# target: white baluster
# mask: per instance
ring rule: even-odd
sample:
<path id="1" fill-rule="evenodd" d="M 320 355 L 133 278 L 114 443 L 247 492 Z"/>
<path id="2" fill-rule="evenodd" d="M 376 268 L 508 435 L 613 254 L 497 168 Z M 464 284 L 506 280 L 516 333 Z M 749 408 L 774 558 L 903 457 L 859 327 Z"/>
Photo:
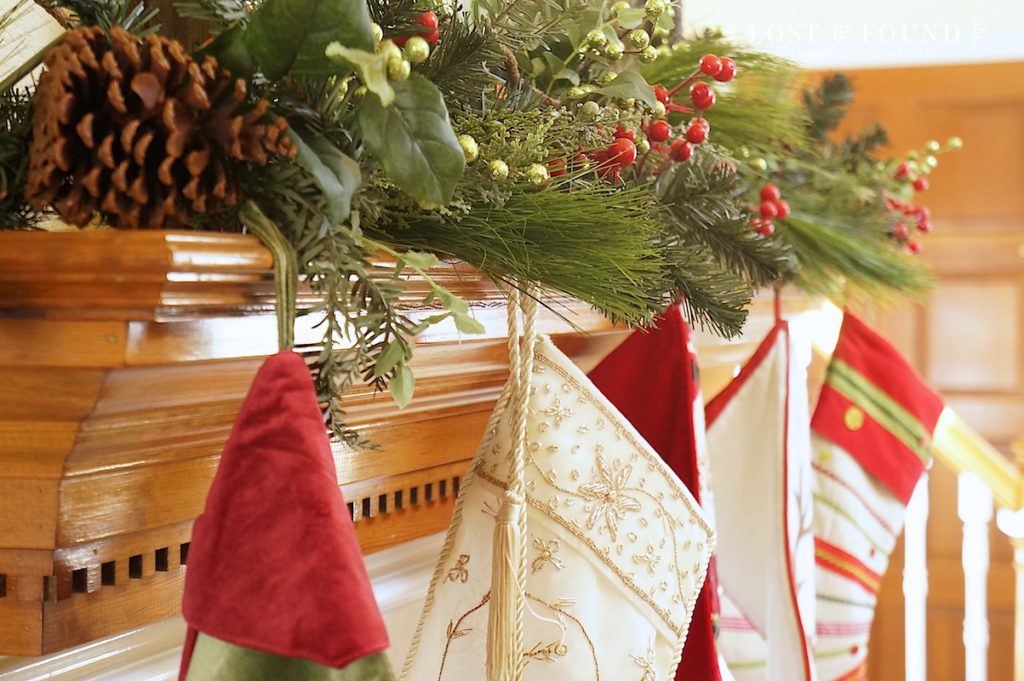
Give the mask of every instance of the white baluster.
<path id="1" fill-rule="evenodd" d="M 987 654 L 989 642 L 989 631 L 987 615 L 987 582 L 989 567 L 989 527 L 993 514 L 993 496 L 990 488 L 974 473 L 964 472 L 958 477 L 958 514 L 963 524 L 962 562 L 965 582 L 964 606 L 965 610 L 963 638 L 966 656 L 965 669 L 965 681 L 987 681 Z"/>
<path id="2" fill-rule="evenodd" d="M 903 579 L 903 589 L 905 604 L 905 681 L 926 681 L 926 626 L 928 581 L 926 547 L 926 534 L 929 509 L 928 478 L 926 473 L 919 482 L 907 507 L 904 538 L 905 556 Z"/>

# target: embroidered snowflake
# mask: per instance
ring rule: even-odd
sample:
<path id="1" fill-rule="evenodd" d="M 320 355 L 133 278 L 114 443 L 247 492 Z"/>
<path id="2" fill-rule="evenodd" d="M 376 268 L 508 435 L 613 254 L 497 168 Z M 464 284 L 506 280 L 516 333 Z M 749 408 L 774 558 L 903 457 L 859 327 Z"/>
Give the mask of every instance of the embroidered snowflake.
<path id="1" fill-rule="evenodd" d="M 588 529 L 592 529 L 596 526 L 602 531 L 607 529 L 612 540 L 615 541 L 620 520 L 624 519 L 627 512 L 636 512 L 642 509 L 639 501 L 626 493 L 632 470 L 632 465 L 621 466 L 617 460 L 610 467 L 602 456 L 598 456 L 594 470 L 595 482 L 584 484 L 578 488 L 579 495 L 588 501 L 585 508 L 589 513 L 586 523 Z"/>

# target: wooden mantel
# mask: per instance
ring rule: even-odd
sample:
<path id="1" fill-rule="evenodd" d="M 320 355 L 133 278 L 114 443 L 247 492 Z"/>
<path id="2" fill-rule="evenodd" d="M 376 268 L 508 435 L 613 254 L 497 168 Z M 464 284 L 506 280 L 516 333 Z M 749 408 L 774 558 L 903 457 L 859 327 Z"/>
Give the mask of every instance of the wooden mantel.
<path id="1" fill-rule="evenodd" d="M 191 527 L 200 510 L 232 423 L 261 359 L 277 349 L 269 254 L 254 237 L 221 233 L 87 231 L 66 233 L 0 232 L 0 654 L 38 656 L 171 616 L 178 611 Z M 487 331 L 481 337 L 460 338 L 453 327 L 440 327 L 421 338 L 416 351 L 417 394 L 411 405 L 401 413 L 386 396 L 361 388 L 344 397 L 350 422 L 381 447 L 375 450 L 335 449 L 337 467 L 364 551 L 370 552 L 439 530 L 446 526 L 460 479 L 507 373 L 502 295 L 489 280 L 465 265 L 444 265 L 431 274 L 457 294 L 469 299 Z M 565 300 L 559 310 L 589 335 L 579 335 L 554 314 L 544 314 L 540 326 L 582 365 L 590 365 L 616 344 L 623 334 L 584 304 Z M 296 332 L 298 348 L 313 351 L 319 339 L 315 319 L 301 317 Z M 413 312 L 425 289 L 413 279 L 407 302 Z"/>

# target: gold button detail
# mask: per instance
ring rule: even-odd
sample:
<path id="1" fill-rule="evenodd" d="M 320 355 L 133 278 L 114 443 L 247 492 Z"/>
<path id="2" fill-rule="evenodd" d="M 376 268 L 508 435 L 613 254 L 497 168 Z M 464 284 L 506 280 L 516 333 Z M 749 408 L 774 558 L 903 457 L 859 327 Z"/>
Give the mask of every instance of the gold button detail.
<path id="1" fill-rule="evenodd" d="M 852 431 L 860 430 L 864 423 L 864 414 L 862 410 L 854 406 L 850 406 L 846 411 L 844 415 L 844 423 L 847 428 Z"/>

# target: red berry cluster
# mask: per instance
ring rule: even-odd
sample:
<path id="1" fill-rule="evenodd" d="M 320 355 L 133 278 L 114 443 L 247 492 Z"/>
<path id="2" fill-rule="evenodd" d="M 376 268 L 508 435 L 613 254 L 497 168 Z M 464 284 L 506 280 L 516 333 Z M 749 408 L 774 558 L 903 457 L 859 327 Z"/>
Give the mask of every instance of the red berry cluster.
<path id="1" fill-rule="evenodd" d="M 898 165 L 895 175 L 895 179 L 911 183 L 915 191 L 921 192 L 926 191 L 929 187 L 929 183 L 927 177 L 923 175 L 912 177 L 910 166 L 904 162 Z"/>
<path id="2" fill-rule="evenodd" d="M 423 12 L 412 21 L 421 25 L 426 29 L 416 34 L 425 39 L 429 44 L 433 45 L 439 40 L 438 17 L 434 12 L 428 10 Z M 400 47 L 404 47 L 410 36 L 406 35 L 399 35 L 392 38 L 393 42 Z"/>
<path id="3" fill-rule="evenodd" d="M 716 92 L 700 78 L 710 77 L 719 82 L 729 82 L 736 74 L 736 64 L 731 58 L 707 54 L 701 58 L 698 69 L 670 90 L 660 83 L 653 88 L 657 100 L 664 105 L 666 111 L 692 114 L 710 109 L 716 102 Z M 664 119 L 653 120 L 646 127 L 645 131 L 653 152 L 664 156 L 671 162 L 687 162 L 692 156 L 695 146 L 707 141 L 710 131 L 710 123 L 700 115 L 689 121 L 681 136 L 671 141 L 673 127 Z M 689 96 L 692 107 L 676 103 L 674 97 L 689 85 Z"/>
<path id="4" fill-rule="evenodd" d="M 916 230 L 924 234 L 930 233 L 933 229 L 930 219 L 931 215 L 930 210 L 923 206 L 915 206 L 891 196 L 885 196 L 886 207 L 890 213 L 896 216 L 899 221 L 895 222 L 888 233 L 897 242 L 904 245 L 910 253 L 916 254 L 921 251 L 920 241 L 910 240 L 911 230 L 907 223 L 910 222 L 915 224 Z"/>
<path id="5" fill-rule="evenodd" d="M 790 205 L 781 198 L 781 192 L 777 186 L 770 183 L 765 183 L 760 190 L 761 203 L 758 207 L 758 215 L 751 220 L 751 227 L 763 236 L 769 236 L 773 234 L 775 229 L 773 219 L 784 219 L 790 215 Z"/>
<path id="6" fill-rule="evenodd" d="M 590 154 L 590 158 L 597 164 L 599 174 L 602 178 L 615 181 L 620 180 L 622 170 L 635 162 L 637 157 L 637 151 L 635 143 L 636 133 L 623 127 L 620 123 L 615 130 L 612 143 L 604 150 L 600 150 Z"/>

